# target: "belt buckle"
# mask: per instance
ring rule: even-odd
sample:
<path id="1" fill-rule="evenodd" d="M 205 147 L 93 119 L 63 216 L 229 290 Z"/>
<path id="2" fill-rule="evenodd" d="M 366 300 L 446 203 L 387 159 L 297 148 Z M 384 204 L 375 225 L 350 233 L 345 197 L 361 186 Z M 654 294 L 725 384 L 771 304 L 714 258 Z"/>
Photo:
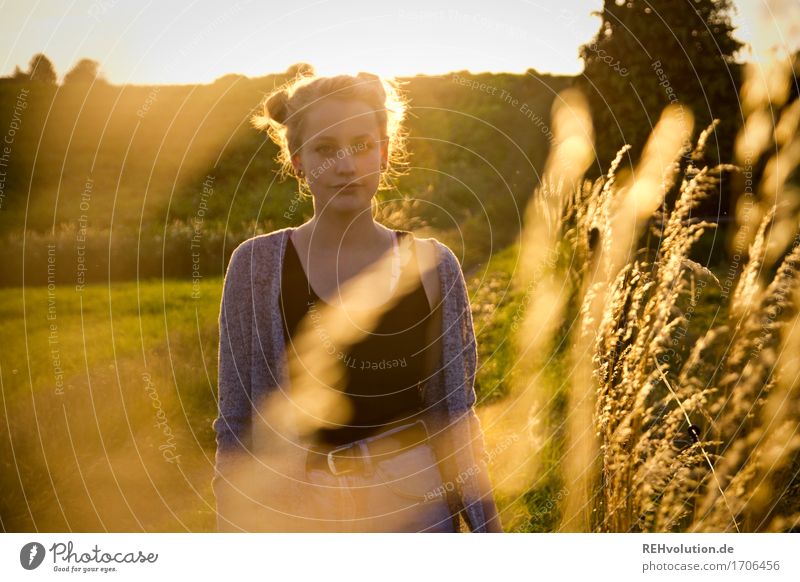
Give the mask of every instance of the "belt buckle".
<path id="1" fill-rule="evenodd" d="M 430 439 L 429 432 L 426 424 L 423 419 L 419 418 L 410 423 L 398 426 L 378 434 L 365 440 L 368 442 L 379 440 L 384 437 L 391 436 L 397 433 L 399 433 L 412 428 L 416 425 L 420 425 L 424 434 L 424 440 Z"/>
<path id="2" fill-rule="evenodd" d="M 339 475 L 354 471 L 352 469 L 340 471 L 336 468 L 336 466 L 334 459 L 334 454 L 340 451 L 348 450 L 352 447 L 352 443 L 333 449 L 327 453 L 327 461 L 328 467 L 330 471 L 333 475 Z"/>
<path id="3" fill-rule="evenodd" d="M 430 434 L 427 425 L 422 418 L 415 420 L 415 422 L 411 424 L 418 424 L 421 426 L 425 436 L 424 435 L 424 440 L 427 440 L 426 441 L 430 439 Z"/>
<path id="4" fill-rule="evenodd" d="M 340 471 L 337 469 L 335 461 L 335 454 L 341 451 L 345 451 L 351 449 L 357 445 L 361 447 L 363 456 L 358 458 L 363 467 L 367 465 L 365 457 L 369 456 L 369 443 L 379 439 L 411 428 L 416 425 L 420 425 L 424 435 L 422 442 L 427 441 L 430 437 L 426 423 L 421 419 L 416 419 L 414 422 L 394 428 L 369 438 L 360 440 L 337 447 L 328 452 L 326 456 L 327 464 L 329 469 L 332 474 L 337 476 L 355 471 L 353 468 Z M 350 459 L 355 460 L 351 455 Z"/>

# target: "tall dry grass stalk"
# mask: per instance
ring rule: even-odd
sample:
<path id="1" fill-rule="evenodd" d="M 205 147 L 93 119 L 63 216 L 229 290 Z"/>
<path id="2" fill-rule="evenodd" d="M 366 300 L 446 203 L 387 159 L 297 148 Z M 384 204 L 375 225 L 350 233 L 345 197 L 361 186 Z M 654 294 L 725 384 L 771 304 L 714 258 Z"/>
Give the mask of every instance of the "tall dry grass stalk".
<path id="1" fill-rule="evenodd" d="M 525 223 L 520 242 L 519 270 L 513 273 L 513 285 L 524 294 L 518 330 L 512 337 L 514 352 L 518 357 L 515 373 L 507 378 L 510 385 L 509 394 L 499 402 L 484 407 L 479 412 L 490 450 L 503 449 L 493 468 L 495 490 L 504 497 L 519 501 L 542 474 L 543 465 L 540 458 L 544 451 L 552 449 L 552 434 L 546 434 L 548 410 L 552 405 L 552 396 L 542 389 L 546 382 L 540 373 L 550 364 L 549 355 L 557 347 L 554 343 L 568 308 L 568 294 L 564 293 L 564 283 L 558 275 L 564 259 L 559 241 L 563 239 L 564 193 L 573 191 L 574 185 L 579 183 L 592 158 L 592 129 L 587 105 L 582 95 L 575 91 L 566 91 L 556 99 L 553 110 L 555 145 L 543 174 L 543 184 L 526 210 Z M 512 507 L 504 507 L 504 528 L 508 531 L 518 528 L 531 518 L 531 508 L 516 502 Z M 589 448 L 583 453 L 590 457 L 594 452 Z"/>
<path id="2" fill-rule="evenodd" d="M 569 493 L 561 508 L 563 531 L 782 531 L 798 525 L 798 510 L 786 493 L 797 486 L 800 396 L 797 384 L 797 309 L 800 251 L 798 190 L 788 180 L 800 162 L 799 102 L 786 106 L 785 83 L 768 76 L 760 82 L 749 68 L 742 94 L 748 116 L 736 148 L 749 164 L 696 167 L 715 124 L 704 129 L 693 152 L 687 151 L 685 123 L 679 123 L 675 111 L 666 110 L 653 133 L 634 176 L 617 176 L 622 150 L 606 178 L 571 189 L 555 189 L 554 197 L 547 183 L 535 195 L 526 229 L 537 230 L 537 224 L 552 224 L 550 237 L 523 235 L 523 254 L 561 256 L 560 262 L 549 271 L 551 280 L 561 276 L 562 288 L 576 297 L 556 301 L 557 311 L 574 302 L 571 342 L 567 443 L 560 466 Z M 719 185 L 724 172 L 739 173 L 743 178 L 771 147 L 776 153 L 766 161 L 758 199 L 743 191 L 740 205 L 733 257 L 747 257 L 741 269 L 732 268 L 728 281 L 720 282 L 711 271 L 689 259 L 690 248 L 713 223 L 691 220 L 691 211 Z M 689 332 L 693 316 L 716 294 L 729 299 L 722 305 L 727 323 Z M 648 219 L 658 240 L 657 250 L 637 244 Z M 677 185 L 677 200 L 669 209 L 663 195 Z M 774 277 L 764 277 L 765 268 L 783 256 Z M 768 75 L 788 74 L 792 66 L 772 66 Z M 784 110 L 774 122 L 763 115 L 770 107 Z M 531 314 L 547 310 L 541 303 Z M 750 228 L 754 216 L 759 228 Z"/>

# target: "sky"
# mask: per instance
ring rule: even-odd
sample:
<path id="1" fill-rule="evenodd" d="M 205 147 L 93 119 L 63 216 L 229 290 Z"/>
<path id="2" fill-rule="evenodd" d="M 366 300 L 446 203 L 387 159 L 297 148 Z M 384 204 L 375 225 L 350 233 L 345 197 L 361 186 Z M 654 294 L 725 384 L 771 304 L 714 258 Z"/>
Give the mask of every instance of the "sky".
<path id="1" fill-rule="evenodd" d="M 522 73 L 530 68 L 547 73 L 574 75 L 582 70 L 577 47 L 593 38 L 601 20 L 590 13 L 602 7 L 602 0 L 465 0 L 447 3 L 418 0 L 391 3 L 357 0 L 297 0 L 281 2 L 262 0 L 0 0 L 0 75 L 9 75 L 18 64 L 24 71 L 33 53 L 43 52 L 53 61 L 60 78 L 82 57 L 98 60 L 107 79 L 116 84 L 206 83 L 232 72 L 254 77 L 283 71 L 298 60 L 312 63 L 319 74 L 355 73 L 362 70 L 384 75 L 440 74 L 453 71 Z M 796 0 L 735 0 L 739 40 L 753 43 L 781 39 L 800 47 L 800 2 Z"/>

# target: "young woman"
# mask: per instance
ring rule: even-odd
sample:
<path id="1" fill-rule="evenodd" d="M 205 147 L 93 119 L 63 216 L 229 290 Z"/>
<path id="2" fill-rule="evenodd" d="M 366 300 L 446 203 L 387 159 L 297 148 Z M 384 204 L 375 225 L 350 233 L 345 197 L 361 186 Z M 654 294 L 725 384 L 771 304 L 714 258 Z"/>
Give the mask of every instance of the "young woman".
<path id="1" fill-rule="evenodd" d="M 313 197 L 314 216 L 302 225 L 251 238 L 235 249 L 227 270 L 220 313 L 219 414 L 214 424 L 218 443 L 214 481 L 219 530 L 459 532 L 461 515 L 472 532 L 502 532 L 487 473 L 483 438 L 473 408 L 476 346 L 465 283 L 455 254 L 436 239 L 418 239 L 409 231 L 389 229 L 374 220 L 375 194 L 402 160 L 404 104 L 396 84 L 370 74 L 317 77 L 308 70 L 267 97 L 253 125 L 267 131 L 280 148 L 279 161 Z"/>

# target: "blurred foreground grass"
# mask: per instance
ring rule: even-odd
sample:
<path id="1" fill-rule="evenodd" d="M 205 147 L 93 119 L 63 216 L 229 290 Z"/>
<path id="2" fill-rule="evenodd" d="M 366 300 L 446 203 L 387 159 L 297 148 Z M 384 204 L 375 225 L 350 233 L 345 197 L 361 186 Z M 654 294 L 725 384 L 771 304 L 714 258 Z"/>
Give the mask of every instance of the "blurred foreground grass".
<path id="1" fill-rule="evenodd" d="M 3 531 L 213 531 L 215 524 L 211 486 L 215 446 L 212 422 L 216 414 L 218 317 L 222 280 L 218 278 L 202 281 L 197 299 L 192 299 L 192 281 L 159 280 L 86 286 L 80 295 L 71 287 L 56 286 L 52 296 L 46 287 L 0 289 L 0 334 L 7 340 L 0 354 L 0 377 L 3 399 L 1 459 L 0 517 Z M 538 467 L 535 478 L 509 495 L 493 468 L 509 463 L 507 433 L 501 422 L 483 419 L 488 451 L 493 452 L 490 469 L 507 531 L 555 531 L 563 487 L 557 464 L 563 452 L 564 380 L 567 376 L 561 351 L 556 350 L 536 385 L 545 406 L 532 422 L 549 427 L 550 438 L 531 447 Z M 479 414 L 493 404 L 503 404 L 523 356 L 510 339 L 522 320 L 530 297 L 511 280 L 519 267 L 519 247 L 516 243 L 495 254 L 489 263 L 469 271 L 467 278 L 479 348 L 479 369 L 476 381 Z M 713 294 L 707 294 L 705 308 L 698 311 L 693 324 L 701 331 L 708 328 L 715 311 Z"/>
<path id="2" fill-rule="evenodd" d="M 73 287 L 35 287 L 0 290 L 0 333 L 6 341 L 0 355 L 3 413 L 0 418 L 2 477 L 0 492 L 0 516 L 4 531 L 209 531 L 214 525 L 211 486 L 214 446 L 211 423 L 215 415 L 217 323 L 222 280 L 208 279 L 199 284 L 199 299 L 192 299 L 192 281 L 150 281 L 88 286 L 79 295 Z"/>

